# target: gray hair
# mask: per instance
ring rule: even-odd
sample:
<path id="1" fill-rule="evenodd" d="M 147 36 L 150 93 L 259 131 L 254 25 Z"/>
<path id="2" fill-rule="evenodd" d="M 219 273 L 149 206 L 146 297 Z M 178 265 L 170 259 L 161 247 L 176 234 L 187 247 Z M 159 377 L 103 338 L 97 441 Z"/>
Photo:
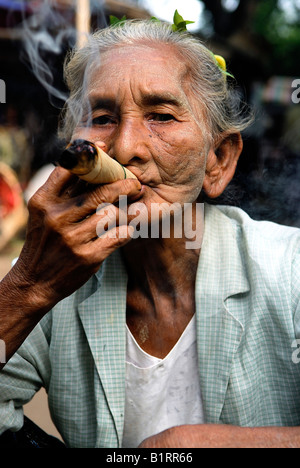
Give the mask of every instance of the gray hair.
<path id="1" fill-rule="evenodd" d="M 227 78 L 218 65 L 213 53 L 198 39 L 186 32 L 174 32 L 170 24 L 149 20 L 128 20 L 116 26 L 112 26 L 95 32 L 89 39 L 87 45 L 82 48 L 73 50 L 65 63 L 65 79 L 70 92 L 61 116 L 59 135 L 69 141 L 74 129 L 80 121 L 83 105 L 86 100 L 86 83 L 91 70 L 99 60 L 99 54 L 117 47 L 133 45 L 140 43 L 155 44 L 159 43 L 173 45 L 181 56 L 187 67 L 187 71 L 191 81 L 191 88 L 194 95 L 205 115 L 210 135 L 213 141 L 220 133 L 225 132 L 232 133 L 244 130 L 249 124 L 251 119 L 245 116 L 242 110 L 240 97 L 229 83 Z"/>

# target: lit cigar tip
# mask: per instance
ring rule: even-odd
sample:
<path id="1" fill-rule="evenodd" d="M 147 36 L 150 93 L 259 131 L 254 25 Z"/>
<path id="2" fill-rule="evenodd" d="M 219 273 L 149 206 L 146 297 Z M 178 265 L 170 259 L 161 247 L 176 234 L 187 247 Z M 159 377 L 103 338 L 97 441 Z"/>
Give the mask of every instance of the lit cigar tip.
<path id="1" fill-rule="evenodd" d="M 84 169 L 94 162 L 95 157 L 97 154 L 97 150 L 94 144 L 86 140 L 78 139 L 70 143 L 60 156 L 58 160 L 58 164 L 66 169 L 71 171 L 76 168 L 80 169 L 78 170 Z"/>
<path id="2" fill-rule="evenodd" d="M 58 162 L 59 165 L 64 168 L 70 170 L 77 166 L 78 162 L 78 160 L 77 155 L 73 152 L 67 149 L 60 155 Z"/>

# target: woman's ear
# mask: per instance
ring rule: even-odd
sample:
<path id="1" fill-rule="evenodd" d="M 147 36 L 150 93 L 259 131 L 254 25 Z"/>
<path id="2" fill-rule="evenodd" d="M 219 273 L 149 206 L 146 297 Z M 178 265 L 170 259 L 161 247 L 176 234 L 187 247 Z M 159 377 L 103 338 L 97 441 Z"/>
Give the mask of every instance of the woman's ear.
<path id="1" fill-rule="evenodd" d="M 238 132 L 233 134 L 223 134 L 214 148 L 211 148 L 208 155 L 206 167 L 206 172 L 203 184 L 203 189 L 209 198 L 216 198 L 220 196 L 233 178 L 239 158 L 243 148 L 243 143 L 241 134 Z"/>

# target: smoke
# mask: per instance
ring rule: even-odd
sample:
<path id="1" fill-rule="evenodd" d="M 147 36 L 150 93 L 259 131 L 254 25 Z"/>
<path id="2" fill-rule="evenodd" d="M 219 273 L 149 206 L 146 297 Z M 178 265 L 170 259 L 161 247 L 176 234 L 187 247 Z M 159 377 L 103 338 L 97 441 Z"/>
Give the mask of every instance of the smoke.
<path id="1" fill-rule="evenodd" d="M 6 101 L 6 93 L 5 84 L 7 84 L 8 105 L 17 111 L 18 123 L 26 137 L 26 142 L 30 156 L 27 162 L 23 161 L 17 164 L 29 166 L 27 172 L 29 177 L 44 165 L 57 161 L 58 156 L 68 143 L 69 135 L 65 136 L 58 133 L 58 126 L 64 115 L 62 111 L 69 96 L 69 91 L 64 81 L 63 71 L 65 59 L 68 54 L 78 43 L 78 18 L 82 19 L 82 15 L 77 15 L 79 0 L 5 0 L 6 16 L 6 25 L 9 31 L 13 31 L 11 38 L 13 50 L 18 52 L 18 67 L 14 66 L 15 60 L 7 72 L 8 80 L 0 82 L 0 101 Z M 90 0 L 91 30 L 100 29 L 107 26 L 106 15 L 103 6 L 103 0 Z M 72 116 L 77 123 L 81 119 L 82 107 L 74 105 L 71 110 Z M 87 86 L 89 82 L 88 76 L 84 81 L 83 86 Z"/>
<path id="2" fill-rule="evenodd" d="M 67 97 L 67 92 L 62 82 L 60 72 L 62 69 L 62 55 L 68 48 L 74 46 L 75 36 L 75 30 L 62 16 L 59 12 L 54 2 L 45 1 L 41 2 L 32 2 L 29 4 L 30 14 L 27 18 L 23 17 L 21 28 L 22 45 L 20 59 L 31 71 L 46 91 L 53 106 L 60 108 Z"/>
<path id="3" fill-rule="evenodd" d="M 55 75 L 54 66 L 65 49 L 74 45 L 74 32 L 71 27 L 66 26 L 61 16 L 58 12 L 54 12 L 47 3 L 27 20 L 23 22 L 23 49 L 21 59 L 30 66 L 32 72 L 48 93 L 50 99 L 52 104 L 56 105 L 53 98 L 58 100 L 62 106 L 67 97 L 67 93 L 55 83 Z"/>
<path id="4" fill-rule="evenodd" d="M 68 92 L 63 81 L 62 71 L 64 59 L 68 51 L 72 49 L 76 45 L 77 33 L 75 25 L 76 21 L 76 14 L 77 0 L 62 1 L 50 0 L 42 0 L 36 1 L 26 2 L 26 9 L 30 8 L 30 15 L 25 16 L 25 3 L 24 1 L 23 20 L 21 25 L 22 41 L 22 48 L 20 60 L 28 66 L 36 78 L 47 92 L 51 103 L 55 107 L 62 108 L 68 96 Z M 95 27 L 102 27 L 106 25 L 104 11 L 101 1 L 90 1 L 90 10 L 95 20 Z"/>
<path id="5" fill-rule="evenodd" d="M 63 76 L 63 67 L 66 55 L 72 50 L 77 43 L 79 35 L 76 28 L 77 10 L 79 0 L 38 0 L 30 1 L 22 0 L 18 2 L 17 16 L 21 15 L 21 21 L 18 26 L 18 33 L 21 39 L 19 59 L 33 75 L 49 97 L 45 99 L 40 91 L 40 87 L 36 88 L 33 99 L 41 96 L 41 102 L 32 100 L 32 108 L 35 115 L 34 128 L 30 126 L 30 134 L 34 155 L 33 167 L 39 167 L 45 163 L 55 161 L 57 155 L 67 143 L 59 137 L 57 133 L 58 117 L 69 95 Z M 102 0 L 89 0 L 93 29 L 102 28 L 107 26 Z M 74 120 L 79 120 L 82 110 L 75 106 L 72 110 Z M 10 21 L 14 22 L 15 11 L 12 4 L 12 8 L 9 13 Z M 29 124 L 30 119 L 27 119 L 26 125 Z M 23 76 L 19 76 L 20 82 Z M 29 96 L 26 102 L 30 102 Z"/>

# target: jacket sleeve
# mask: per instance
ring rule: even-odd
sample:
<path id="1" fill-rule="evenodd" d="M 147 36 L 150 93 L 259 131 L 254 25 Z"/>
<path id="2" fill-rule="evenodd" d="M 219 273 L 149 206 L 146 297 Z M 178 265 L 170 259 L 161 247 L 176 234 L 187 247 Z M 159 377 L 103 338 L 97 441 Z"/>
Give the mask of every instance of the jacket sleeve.
<path id="1" fill-rule="evenodd" d="M 45 333 L 45 328 L 49 327 L 49 320 L 50 316 L 46 316 L 47 318 L 38 324 L 18 350 L 4 367 L 0 373 L 0 435 L 7 430 L 17 431 L 21 429 L 24 421 L 23 412 L 23 405 L 29 402 L 38 390 L 43 386 L 47 389 L 50 377 L 49 342 Z"/>

